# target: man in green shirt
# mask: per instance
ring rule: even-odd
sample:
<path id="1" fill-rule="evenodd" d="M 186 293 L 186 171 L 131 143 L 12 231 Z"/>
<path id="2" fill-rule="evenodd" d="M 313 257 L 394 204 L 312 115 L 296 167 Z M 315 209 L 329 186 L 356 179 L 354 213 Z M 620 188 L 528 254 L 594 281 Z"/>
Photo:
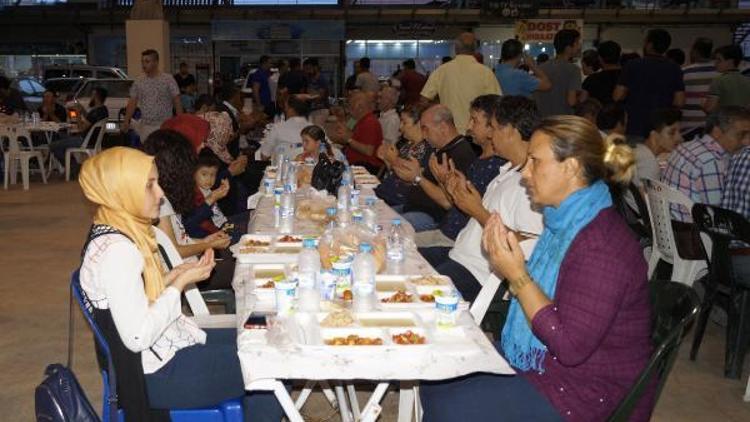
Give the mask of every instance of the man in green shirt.
<path id="1" fill-rule="evenodd" d="M 711 84 L 708 95 L 703 105 L 704 110 L 709 113 L 721 107 L 732 106 L 737 106 L 746 107 L 750 102 L 750 78 L 741 74 L 738 69 L 739 64 L 743 58 L 743 54 L 739 45 L 729 45 L 717 49 L 714 54 L 716 69 L 722 74 L 714 79 Z"/>

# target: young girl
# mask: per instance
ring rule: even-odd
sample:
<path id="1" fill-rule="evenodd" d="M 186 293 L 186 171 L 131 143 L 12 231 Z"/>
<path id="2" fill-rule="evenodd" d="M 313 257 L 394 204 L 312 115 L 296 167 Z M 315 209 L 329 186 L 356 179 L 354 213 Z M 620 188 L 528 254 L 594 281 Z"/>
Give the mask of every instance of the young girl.
<path id="1" fill-rule="evenodd" d="M 297 161 L 304 161 L 308 158 L 311 158 L 317 161 L 320 153 L 323 152 L 331 159 L 342 161 L 344 160 L 343 154 L 338 150 L 333 149 L 326 139 L 325 131 L 320 127 L 315 125 L 311 125 L 304 128 L 300 133 L 303 143 L 303 152 L 294 159 Z"/>

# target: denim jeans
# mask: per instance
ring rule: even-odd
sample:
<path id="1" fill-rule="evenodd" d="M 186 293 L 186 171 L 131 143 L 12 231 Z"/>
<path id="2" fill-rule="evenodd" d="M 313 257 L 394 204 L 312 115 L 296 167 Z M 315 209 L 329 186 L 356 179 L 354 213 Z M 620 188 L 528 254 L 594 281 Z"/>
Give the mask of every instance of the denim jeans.
<path id="1" fill-rule="evenodd" d="M 77 148 L 81 147 L 83 140 L 80 136 L 73 136 L 60 139 L 52 142 L 50 146 L 51 152 L 54 156 L 60 163 L 64 165 L 65 161 L 65 153 L 68 148 Z"/>
<path id="2" fill-rule="evenodd" d="M 236 329 L 208 329 L 206 344 L 192 346 L 179 350 L 167 364 L 156 372 L 145 376 L 150 404 L 152 408 L 163 409 L 180 409 L 212 406 L 229 399 L 243 397 L 244 421 L 281 421 L 283 410 L 272 392 L 258 392 L 246 393 L 237 351 Z"/>
<path id="3" fill-rule="evenodd" d="M 736 255 L 731 257 L 734 276 L 737 283 L 744 286 L 750 286 L 750 256 L 744 255 Z"/>
<path id="4" fill-rule="evenodd" d="M 521 375 L 474 374 L 443 381 L 424 381 L 420 383 L 420 397 L 424 412 L 423 422 L 444 422 L 463 421 L 482 422 L 487 421 L 524 422 L 528 421 L 541 422 L 563 421 L 562 417 L 545 396 Z M 499 342 L 493 344 L 501 355 L 502 353 Z"/>
<path id="5" fill-rule="evenodd" d="M 438 226 L 438 224 L 431 215 L 420 211 L 412 211 L 401 214 L 402 218 L 406 220 L 411 224 L 415 231 L 415 232 L 419 232 L 436 229 Z"/>

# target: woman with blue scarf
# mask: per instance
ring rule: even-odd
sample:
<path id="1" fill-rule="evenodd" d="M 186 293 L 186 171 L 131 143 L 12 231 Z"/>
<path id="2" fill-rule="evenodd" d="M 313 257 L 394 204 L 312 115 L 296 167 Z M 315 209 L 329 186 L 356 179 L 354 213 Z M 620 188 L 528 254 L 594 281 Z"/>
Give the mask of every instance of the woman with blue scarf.
<path id="1" fill-rule="evenodd" d="M 519 374 L 513 377 L 480 374 L 449 381 L 423 385 L 421 391 L 425 421 L 599 421 L 607 419 L 646 365 L 652 350 L 650 339 L 650 308 L 646 264 L 638 241 L 614 208 L 607 184 L 627 182 L 632 174 L 633 162 L 632 150 L 627 146 L 603 140 L 594 126 L 582 118 L 571 116 L 553 116 L 542 121 L 532 136 L 523 177 L 532 202 L 543 208 L 544 229 L 529 261 L 525 262 L 516 234 L 506 228 L 498 215 L 492 215 L 483 232 L 483 245 L 494 272 L 506 280 L 514 297 L 501 337 L 500 351 Z M 649 420 L 654 395 L 648 393 L 638 405 L 631 420 Z"/>

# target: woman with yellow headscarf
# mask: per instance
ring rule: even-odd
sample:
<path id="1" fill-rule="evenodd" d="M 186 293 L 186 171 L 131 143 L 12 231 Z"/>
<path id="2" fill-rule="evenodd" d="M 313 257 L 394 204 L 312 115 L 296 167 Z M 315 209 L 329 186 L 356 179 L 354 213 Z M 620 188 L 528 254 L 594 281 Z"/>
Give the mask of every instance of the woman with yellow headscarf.
<path id="1" fill-rule="evenodd" d="M 209 248 L 198 262 L 183 264 L 166 273 L 159 258 L 152 224 L 158 217 L 163 196 L 153 158 L 135 149 L 117 147 L 102 152 L 84 163 L 79 179 L 84 194 L 96 207 L 91 230 L 81 266 L 81 286 L 93 305 L 95 318 L 106 334 L 110 325 L 114 335 L 106 336 L 115 355 L 120 344 L 124 353 L 139 354 L 148 394 L 146 408 L 169 409 L 207 407 L 245 394 L 241 370 L 236 351 L 236 330 L 202 330 L 181 312 L 181 293 L 185 286 L 207 279 L 214 267 L 213 250 Z M 245 397 L 245 410 L 252 408 L 252 420 L 280 421 L 283 412 L 272 394 L 254 393 Z M 122 396 L 121 383 L 132 383 L 137 374 L 122 373 L 130 368 L 119 368 L 115 358 L 115 368 L 118 373 L 118 391 Z M 127 417 L 129 404 L 134 398 L 123 398 L 122 402 Z M 108 326 L 100 321 L 113 321 Z"/>

